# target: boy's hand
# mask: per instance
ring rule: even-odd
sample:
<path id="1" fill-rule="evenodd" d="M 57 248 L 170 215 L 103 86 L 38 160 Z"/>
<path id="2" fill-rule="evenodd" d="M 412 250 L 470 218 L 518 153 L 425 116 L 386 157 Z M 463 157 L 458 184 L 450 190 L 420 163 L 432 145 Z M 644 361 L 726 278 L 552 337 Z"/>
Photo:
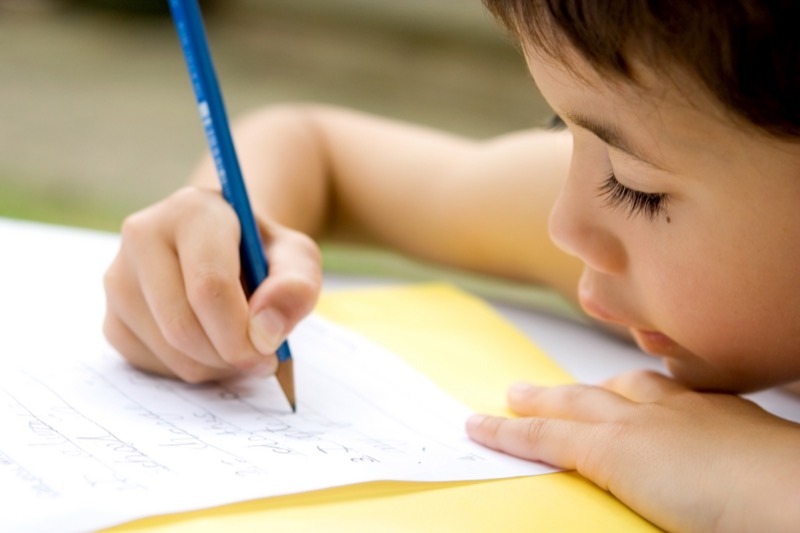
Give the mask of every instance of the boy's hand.
<path id="1" fill-rule="evenodd" d="M 108 305 L 103 329 L 109 341 L 130 363 L 144 370 L 178 377 L 192 383 L 224 378 L 242 372 L 271 376 L 277 366 L 275 351 L 298 321 L 313 309 L 321 286 L 321 262 L 318 247 L 307 236 L 275 224 L 260 224 L 271 273 L 248 301 L 241 283 L 239 254 L 240 226 L 234 211 L 217 192 L 188 187 L 128 218 L 123 225 L 120 250 L 104 277 Z"/>
<path id="2" fill-rule="evenodd" d="M 655 373 L 638 371 L 614 378 L 601 387 L 574 385 L 551 388 L 517 385 L 509 390 L 510 407 L 524 418 L 510 419 L 476 415 L 466 423 L 470 437 L 486 446 L 521 457 L 575 470 L 613 494 L 644 517 L 671 531 L 782 531 L 798 527 L 797 495 L 800 491 L 800 426 L 769 414 L 751 402 L 732 395 L 693 392 L 672 379 Z"/>

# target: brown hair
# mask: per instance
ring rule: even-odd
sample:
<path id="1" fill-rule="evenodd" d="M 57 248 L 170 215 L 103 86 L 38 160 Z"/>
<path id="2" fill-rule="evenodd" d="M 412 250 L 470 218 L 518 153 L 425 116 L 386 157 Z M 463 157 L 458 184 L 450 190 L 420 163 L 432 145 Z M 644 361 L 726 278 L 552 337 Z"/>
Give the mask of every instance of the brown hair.
<path id="1" fill-rule="evenodd" d="M 483 0 L 487 8 L 522 42 L 536 47 L 556 59 L 563 60 L 563 38 L 600 72 L 636 82 L 631 66 L 631 58 L 646 61 L 651 68 L 664 71 L 677 66 L 696 78 L 727 109 L 770 134 L 782 137 L 800 137 L 800 53 L 798 49 L 797 26 L 800 21 L 800 3 L 795 0 Z"/>

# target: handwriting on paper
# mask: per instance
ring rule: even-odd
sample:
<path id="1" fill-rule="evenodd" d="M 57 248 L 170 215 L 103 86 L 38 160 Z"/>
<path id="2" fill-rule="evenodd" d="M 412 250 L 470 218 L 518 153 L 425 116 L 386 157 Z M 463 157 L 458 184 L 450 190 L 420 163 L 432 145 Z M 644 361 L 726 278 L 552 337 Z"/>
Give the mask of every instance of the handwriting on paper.
<path id="1" fill-rule="evenodd" d="M 103 501 L 106 509 L 120 508 L 116 521 L 149 514 L 315 489 L 372 480 L 415 480 L 424 481 L 478 479 L 545 472 L 542 467 L 504 457 L 469 442 L 462 429 L 467 411 L 394 356 L 322 320 L 313 317 L 302 324 L 293 340 L 299 405 L 293 415 L 275 380 L 244 379 L 220 384 L 191 385 L 138 372 L 105 347 L 93 354 L 55 354 L 4 370 L 0 379 L 0 419 L 3 435 L 0 445 L 0 488 L 18 500 L 17 520 L 48 516 L 48 505 L 53 503 L 53 520 L 61 510 Z"/>

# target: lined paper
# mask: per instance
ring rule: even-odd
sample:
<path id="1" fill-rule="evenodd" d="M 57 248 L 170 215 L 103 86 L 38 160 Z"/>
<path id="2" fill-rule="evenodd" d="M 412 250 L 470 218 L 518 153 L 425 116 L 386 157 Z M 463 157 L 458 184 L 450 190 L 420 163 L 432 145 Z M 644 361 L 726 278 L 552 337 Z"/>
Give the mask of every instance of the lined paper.
<path id="1" fill-rule="evenodd" d="M 552 472 L 550 468 L 492 452 L 469 441 L 462 427 L 470 411 L 394 355 L 357 335 L 314 315 L 303 322 L 292 337 L 298 396 L 298 412 L 293 415 L 275 379 L 248 378 L 219 384 L 192 385 L 139 372 L 129 366 L 103 342 L 74 342 L 58 350 L 28 355 L 23 362 L 5 366 L 0 373 L 0 493 L 11 508 L 0 514 L 0 530 L 35 531 L 96 529 L 140 517 L 220 505 L 245 500 L 377 480 L 434 481 L 477 480 Z"/>

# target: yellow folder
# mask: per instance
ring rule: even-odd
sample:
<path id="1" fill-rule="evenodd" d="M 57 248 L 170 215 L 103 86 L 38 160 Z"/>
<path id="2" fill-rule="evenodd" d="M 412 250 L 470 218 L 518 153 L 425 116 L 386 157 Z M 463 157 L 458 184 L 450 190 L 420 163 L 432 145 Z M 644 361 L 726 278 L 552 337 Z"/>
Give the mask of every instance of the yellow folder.
<path id="1" fill-rule="evenodd" d="M 116 527 L 113 531 L 215 532 L 222 531 L 338 532 L 447 531 L 471 532 L 500 531 L 659 531 L 654 526 L 573 471 L 546 475 L 492 481 L 440 483 L 406 482 L 374 482 L 234 504 L 206 510 L 143 519 Z M 509 384 L 522 380 L 543 384 L 567 383 L 571 378 L 486 303 L 451 286 L 434 284 L 342 291 L 323 295 L 317 309 L 321 315 L 356 331 L 392 351 L 435 381 L 440 387 L 476 411 L 505 414 L 505 390 Z"/>

